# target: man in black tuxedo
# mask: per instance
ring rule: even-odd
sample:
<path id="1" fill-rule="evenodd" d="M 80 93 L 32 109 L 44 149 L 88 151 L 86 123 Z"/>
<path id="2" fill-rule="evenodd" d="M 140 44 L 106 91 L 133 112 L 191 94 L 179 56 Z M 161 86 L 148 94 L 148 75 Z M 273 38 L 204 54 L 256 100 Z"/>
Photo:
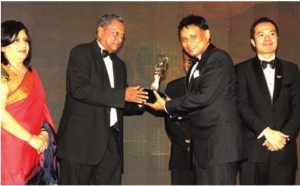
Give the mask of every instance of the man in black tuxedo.
<path id="1" fill-rule="evenodd" d="M 243 159 L 242 127 L 236 106 L 235 85 L 235 76 L 233 63 L 230 56 L 224 51 L 215 47 L 210 41 L 210 32 L 205 19 L 200 16 L 191 15 L 182 19 L 178 27 L 179 39 L 184 50 L 187 54 L 194 58 L 195 62 L 187 74 L 185 82 L 186 84 L 187 94 L 179 98 L 174 99 L 165 101 L 155 92 L 157 99 L 155 104 L 145 103 L 156 110 L 164 110 L 173 117 L 188 114 L 191 120 L 193 148 L 196 176 L 196 184 L 203 184 L 208 185 L 215 184 L 219 185 L 224 184 L 230 185 L 235 183 L 237 168 L 236 162 Z"/>
<path id="2" fill-rule="evenodd" d="M 241 164 L 240 183 L 250 185 L 256 184 L 261 185 L 271 184 L 288 185 L 295 184 L 295 175 L 297 167 L 297 148 L 296 139 L 299 131 L 300 123 L 300 79 L 298 67 L 297 65 L 275 57 L 278 44 L 278 28 L 274 21 L 262 16 L 252 24 L 250 32 L 250 40 L 252 45 L 256 52 L 256 56 L 246 61 L 236 65 L 237 83 L 237 94 L 238 106 L 245 128 L 246 143 L 248 159 Z"/>
<path id="3" fill-rule="evenodd" d="M 171 151 L 169 164 L 169 168 L 171 171 L 171 185 L 195 185 L 194 178 L 194 168 L 192 163 L 191 146 L 190 148 L 191 142 L 190 121 L 188 117 L 184 117 L 179 119 L 177 118 L 171 118 L 168 114 L 165 117 L 165 128 L 169 138 L 171 142 Z M 180 78 L 172 81 L 168 83 L 165 92 L 171 99 L 174 99 L 182 96 L 186 94 L 185 81 L 185 76 Z M 183 58 L 183 62 L 184 72 L 186 73 L 190 67 L 191 63 L 190 58 L 186 55 L 184 51 L 182 52 Z"/>
<path id="4" fill-rule="evenodd" d="M 146 92 L 142 91 L 139 87 L 128 87 L 127 82 L 126 64 L 114 53 L 121 47 L 124 40 L 125 32 L 125 26 L 123 18 L 115 14 L 103 15 L 98 21 L 96 39 L 90 43 L 78 45 L 71 50 L 69 60 L 67 72 L 67 92 L 65 106 L 58 131 L 58 140 L 57 155 L 60 165 L 60 175 L 59 184 L 66 185 L 66 184 L 79 185 L 83 184 L 104 185 L 112 184 L 117 185 L 121 184 L 121 179 L 123 160 L 123 114 L 127 109 L 133 113 L 140 110 L 137 103 L 142 103 L 147 99 Z M 132 102 L 128 104 L 124 102 Z"/>

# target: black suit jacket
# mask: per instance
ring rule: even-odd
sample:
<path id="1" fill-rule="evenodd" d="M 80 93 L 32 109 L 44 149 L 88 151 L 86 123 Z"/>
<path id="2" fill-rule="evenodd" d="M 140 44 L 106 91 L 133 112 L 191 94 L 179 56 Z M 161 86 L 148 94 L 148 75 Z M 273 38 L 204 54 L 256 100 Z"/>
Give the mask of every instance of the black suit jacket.
<path id="1" fill-rule="evenodd" d="M 272 156 L 280 164 L 293 164 L 297 163 L 297 154 L 296 139 L 299 131 L 300 123 L 300 82 L 299 71 L 297 65 L 292 63 L 287 62 L 281 59 L 276 58 L 275 81 L 273 99 L 272 101 L 259 59 L 255 57 L 239 64 L 235 66 L 237 77 L 237 91 L 238 105 L 245 129 L 245 135 L 247 142 L 247 150 L 248 160 L 252 162 L 262 162 L 266 161 L 268 157 Z M 290 136 L 290 140 L 282 150 L 275 152 L 268 151 L 266 147 L 262 146 L 265 139 L 264 137 L 259 139 L 256 139 L 266 127 L 270 127 L 271 129 L 278 130 Z"/>
<path id="2" fill-rule="evenodd" d="M 192 130 L 193 149 L 194 155 L 200 166 L 200 167 L 205 168 L 230 162 L 238 161 L 244 158 L 242 142 L 242 127 L 236 106 L 235 87 L 235 78 L 234 67 L 231 58 L 225 51 L 218 49 L 211 43 L 202 55 L 201 59 L 187 87 L 187 95 L 167 102 L 166 105 L 166 109 L 170 115 L 182 115 L 186 113 L 190 114 Z M 187 77 L 187 82 L 190 72 L 188 72 Z"/>
<path id="3" fill-rule="evenodd" d="M 169 169 L 175 169 L 173 168 L 180 169 L 190 170 L 193 168 L 192 165 L 191 155 L 188 149 L 190 145 L 185 142 L 185 140 L 191 140 L 190 123 L 188 116 L 182 119 L 170 118 L 169 114 L 165 116 L 165 117 L 165 128 L 169 138 L 171 142 L 171 154 L 169 164 Z M 171 99 L 174 99 L 182 96 L 186 94 L 185 82 L 185 78 L 184 77 L 168 82 L 165 92 Z"/>
<path id="4" fill-rule="evenodd" d="M 99 163 L 104 155 L 108 140 L 110 120 L 110 108 L 113 107 L 117 108 L 118 121 L 120 132 L 121 147 L 123 143 L 123 117 L 125 105 L 125 89 L 127 86 L 127 77 L 126 66 L 124 62 L 114 54 L 111 57 L 113 65 L 115 89 L 111 88 L 107 70 L 101 53 L 101 49 L 95 39 L 92 43 L 82 44 L 75 47 L 71 50 L 69 60 L 67 72 L 67 91 L 64 110 L 58 130 L 58 140 L 57 157 L 89 165 L 95 165 Z"/>

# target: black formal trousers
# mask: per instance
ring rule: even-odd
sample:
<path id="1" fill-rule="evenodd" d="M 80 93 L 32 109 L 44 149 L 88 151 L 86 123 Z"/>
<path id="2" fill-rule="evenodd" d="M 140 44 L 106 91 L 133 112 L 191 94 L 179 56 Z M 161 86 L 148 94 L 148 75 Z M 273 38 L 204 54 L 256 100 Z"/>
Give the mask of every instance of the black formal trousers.
<path id="1" fill-rule="evenodd" d="M 172 168 L 171 171 L 171 184 L 174 185 L 194 185 L 195 183 L 195 170 L 193 169 L 188 169 Z"/>
<path id="2" fill-rule="evenodd" d="M 247 161 L 243 161 L 241 164 L 240 175 L 240 184 L 243 185 L 294 185 L 295 183 L 296 169 L 297 169 L 296 165 L 280 165 L 272 158 L 270 158 L 264 162 L 260 163 L 256 163 Z"/>
<path id="3" fill-rule="evenodd" d="M 62 185 L 120 185 L 121 183 L 122 166 L 121 165 L 122 160 L 120 149 L 119 132 L 114 129 L 115 128 L 110 128 L 109 141 L 103 158 L 99 164 L 95 165 L 89 165 L 83 164 L 69 160 L 65 159 L 60 159 L 60 177 L 59 184 Z"/>
<path id="4" fill-rule="evenodd" d="M 197 162 L 195 163 L 196 179 L 196 185 L 235 185 L 236 181 L 237 167 L 237 163 L 235 162 L 226 163 L 207 168 L 201 168 Z"/>

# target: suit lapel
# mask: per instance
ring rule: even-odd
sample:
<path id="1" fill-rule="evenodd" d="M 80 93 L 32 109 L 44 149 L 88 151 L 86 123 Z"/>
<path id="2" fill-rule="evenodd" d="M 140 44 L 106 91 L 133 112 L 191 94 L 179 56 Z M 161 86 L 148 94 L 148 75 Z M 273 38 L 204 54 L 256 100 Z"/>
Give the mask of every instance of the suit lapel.
<path id="1" fill-rule="evenodd" d="M 185 80 L 186 90 L 190 89 L 189 88 L 190 83 L 189 80 L 190 74 L 193 68 L 196 63 L 192 64 L 194 65 L 191 65 L 187 73 Z"/>
<path id="2" fill-rule="evenodd" d="M 104 60 L 101 54 L 101 50 L 96 40 L 95 39 L 92 43 L 94 51 L 93 53 L 93 57 L 95 62 L 96 69 L 98 73 L 100 79 L 103 79 L 105 85 L 109 87 L 110 85 L 110 83 L 108 73 L 105 65 Z"/>
<path id="3" fill-rule="evenodd" d="M 273 102 L 274 104 L 277 100 L 282 86 L 283 75 L 283 71 L 282 64 L 278 58 L 276 58 L 275 75 L 275 82 L 273 98 Z"/>
<path id="4" fill-rule="evenodd" d="M 198 68 L 198 67 L 200 64 L 199 63 L 201 62 L 198 62 L 198 64 L 196 68 L 195 68 L 193 72 L 191 70 L 190 73 L 193 73 L 190 79 L 189 77 L 191 76 L 188 76 L 188 86 L 188 90 L 191 90 L 192 89 L 192 85 L 194 80 L 194 75 L 193 75 Z M 197 64 L 196 62 L 195 66 Z"/>
<path id="5" fill-rule="evenodd" d="M 201 56 L 201 59 L 199 63 L 200 63 L 198 67 L 196 68 L 201 69 L 202 69 L 203 66 L 212 52 L 214 51 L 212 50 L 216 48 L 212 43 L 210 44 L 209 45 L 205 51 Z"/>
<path id="6" fill-rule="evenodd" d="M 205 51 L 201 56 L 201 60 L 198 62 L 198 66 L 196 68 L 193 73 L 197 70 L 201 73 L 201 69 L 202 69 L 205 63 L 210 55 L 216 47 L 215 47 L 211 42 Z M 191 67 L 188 72 L 187 78 L 186 81 L 187 86 L 187 90 L 191 90 L 192 84 L 194 79 L 192 74 L 192 76 L 189 82 L 189 79 L 190 75 L 192 67 Z"/>
<path id="7" fill-rule="evenodd" d="M 262 68 L 259 60 L 258 57 L 257 57 L 252 60 L 252 62 L 253 68 L 256 76 L 256 80 L 259 86 L 263 93 L 263 94 L 270 104 L 271 104 L 271 98 L 268 88 L 267 84 Z"/>

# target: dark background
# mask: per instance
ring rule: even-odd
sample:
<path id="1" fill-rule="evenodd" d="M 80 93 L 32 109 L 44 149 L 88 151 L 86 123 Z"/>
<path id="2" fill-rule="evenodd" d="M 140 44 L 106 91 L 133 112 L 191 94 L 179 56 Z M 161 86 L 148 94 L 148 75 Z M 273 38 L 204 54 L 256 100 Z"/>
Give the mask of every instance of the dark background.
<path id="1" fill-rule="evenodd" d="M 279 27 L 279 44 L 278 57 L 300 64 L 299 56 L 300 28 L 300 2 L 167 2 L 123 2 L 25 2 L 7 2 L 1 2 L 1 21 L 13 19 L 22 21 L 29 29 L 33 38 L 32 57 L 32 65 L 37 68 L 44 85 L 50 110 L 57 127 L 63 110 L 65 95 L 65 80 L 67 63 L 70 49 L 78 44 L 92 41 L 95 37 L 96 24 L 99 17 L 107 13 L 119 13 L 126 21 L 126 40 L 119 55 L 127 64 L 129 85 L 138 85 L 149 87 L 153 80 L 153 73 L 157 55 L 164 54 L 169 57 L 169 70 L 166 79 L 162 82 L 160 90 L 164 91 L 166 84 L 170 81 L 184 75 L 183 71 L 180 45 L 177 39 L 177 27 L 180 20 L 190 14 L 197 14 L 205 17 L 209 24 L 213 43 L 217 46 L 224 49 L 230 53 L 235 64 L 245 60 L 255 55 L 251 49 L 249 35 L 250 26 L 258 17 L 267 16 L 275 21 Z M 170 144 L 165 132 L 163 118 L 157 117 L 147 111 L 143 116 L 135 116 L 125 117 L 124 143 L 125 147 L 125 173 L 123 177 L 123 184 L 170 184 L 170 174 L 168 170 L 168 165 Z M 297 184 L 300 184 L 300 175 L 298 170 L 297 175 Z"/>

